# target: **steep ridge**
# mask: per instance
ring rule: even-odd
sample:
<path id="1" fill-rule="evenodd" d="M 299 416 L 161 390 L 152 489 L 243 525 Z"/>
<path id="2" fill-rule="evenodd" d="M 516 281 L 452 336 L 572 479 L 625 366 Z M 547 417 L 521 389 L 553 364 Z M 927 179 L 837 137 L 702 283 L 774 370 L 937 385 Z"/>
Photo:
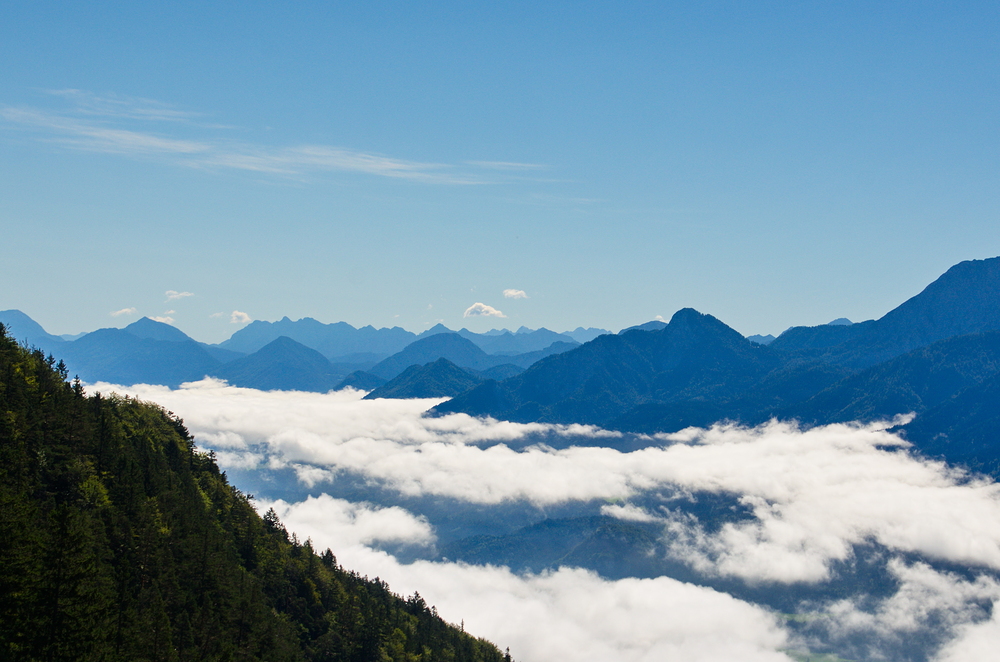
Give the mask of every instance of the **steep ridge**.
<path id="1" fill-rule="evenodd" d="M 1000 256 L 991 259 L 966 261 L 952 267 L 918 294 L 877 320 L 848 326 L 798 327 L 785 332 L 770 345 L 774 349 L 784 351 L 799 351 L 822 360 L 854 369 L 863 369 L 940 340 L 955 336 L 988 331 L 1000 330 Z"/>

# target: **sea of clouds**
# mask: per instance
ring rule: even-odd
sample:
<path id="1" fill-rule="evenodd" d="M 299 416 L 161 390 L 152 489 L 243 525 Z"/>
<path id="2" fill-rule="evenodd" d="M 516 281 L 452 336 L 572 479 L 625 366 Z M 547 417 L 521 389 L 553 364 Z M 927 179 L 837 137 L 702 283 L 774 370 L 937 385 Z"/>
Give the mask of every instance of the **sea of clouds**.
<path id="1" fill-rule="evenodd" d="M 592 427 L 508 423 L 458 414 L 434 418 L 422 414 L 440 400 L 363 400 L 360 392 L 311 393 L 254 391 L 208 379 L 181 387 L 92 385 L 90 391 L 115 391 L 155 402 L 182 417 L 201 448 L 214 450 L 221 466 L 234 472 L 285 471 L 310 495 L 290 502 L 258 493 L 258 508 L 274 508 L 288 529 L 322 549 L 330 546 L 344 566 L 386 580 L 399 594 L 418 592 L 446 618 L 502 645 L 520 660 L 788 660 L 791 650 L 838 649 L 871 658 L 906 654 L 910 659 L 951 660 L 989 659 L 1000 643 L 1000 485 L 910 453 L 904 440 L 886 430 L 891 423 L 800 428 L 793 423 L 776 421 L 756 428 L 723 425 L 648 438 L 647 447 L 627 452 L 613 448 L 622 435 Z M 890 595 L 840 594 L 791 618 L 716 589 L 664 577 L 609 580 L 583 569 L 566 567 L 540 574 L 515 574 L 507 568 L 421 560 L 405 564 L 384 550 L 394 545 L 433 546 L 437 535 L 432 521 L 397 504 L 345 500 L 326 493 L 345 475 L 404 499 L 430 497 L 488 508 L 521 502 L 540 508 L 575 502 L 602 502 L 604 515 L 660 525 L 669 554 L 703 576 L 755 586 L 803 586 L 835 582 L 840 569 L 852 563 L 859 548 L 876 549 L 893 588 Z M 665 491 L 675 494 L 722 494 L 736 498 L 749 515 L 712 528 L 682 509 L 649 501 L 643 496 Z M 529 443 L 539 438 L 562 440 L 560 444 Z M 927 645 L 913 654 L 914 640 Z"/>

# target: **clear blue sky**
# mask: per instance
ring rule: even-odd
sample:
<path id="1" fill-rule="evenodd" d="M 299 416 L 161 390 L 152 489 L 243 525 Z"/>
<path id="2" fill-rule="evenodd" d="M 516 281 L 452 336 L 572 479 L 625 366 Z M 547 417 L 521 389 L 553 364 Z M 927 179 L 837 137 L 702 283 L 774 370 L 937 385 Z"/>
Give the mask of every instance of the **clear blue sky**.
<path id="1" fill-rule="evenodd" d="M 254 319 L 303 318 L 422 330 L 440 320 L 452 328 L 627 326 L 689 306 L 714 315 L 743 333 L 777 333 L 790 325 L 879 317 L 960 260 L 1000 255 L 1000 11 L 995 3 L 417 3 L 202 2 L 124 3 L 7 2 L 0 13 L 0 309 L 19 308 L 57 334 L 124 325 L 143 315 L 167 317 L 197 339 L 218 342 L 237 330 L 233 310 Z M 507 318 L 462 316 L 477 301 L 503 312 Z M 522 290 L 528 298 L 505 298 L 507 289 Z"/>

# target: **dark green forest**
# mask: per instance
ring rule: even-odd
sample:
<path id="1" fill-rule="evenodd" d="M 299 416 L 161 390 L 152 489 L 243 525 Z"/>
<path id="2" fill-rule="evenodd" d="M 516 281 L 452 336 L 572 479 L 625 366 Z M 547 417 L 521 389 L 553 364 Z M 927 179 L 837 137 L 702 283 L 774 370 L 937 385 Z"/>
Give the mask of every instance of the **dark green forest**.
<path id="1" fill-rule="evenodd" d="M 417 593 L 406 599 L 393 594 L 385 583 L 342 568 L 330 550 L 319 552 L 287 532 L 272 511 L 260 518 L 247 495 L 230 485 L 211 454 L 200 453 L 181 419 L 155 405 L 116 395 L 86 394 L 78 382 L 68 383 L 66 366 L 39 350 L 26 349 L 12 340 L 0 324 L 0 658 L 7 660 L 291 660 L 500 662 L 511 659 L 492 644 L 443 621 Z"/>

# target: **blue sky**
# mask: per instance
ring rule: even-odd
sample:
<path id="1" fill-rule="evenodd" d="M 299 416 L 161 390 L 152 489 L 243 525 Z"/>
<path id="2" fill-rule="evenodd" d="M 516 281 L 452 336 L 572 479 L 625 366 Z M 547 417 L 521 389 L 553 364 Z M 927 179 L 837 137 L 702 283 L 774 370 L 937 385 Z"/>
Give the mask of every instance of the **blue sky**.
<path id="1" fill-rule="evenodd" d="M 441 320 L 451 328 L 629 326 L 690 306 L 714 315 L 743 333 L 776 333 L 791 325 L 878 317 L 919 290 L 957 261 L 1000 255 L 1000 24 L 995 4 L 859 3 L 513 3 L 138 3 L 134 5 L 7 2 L 0 15 L 0 309 L 19 308 L 57 334 L 128 324 L 142 315 L 166 317 L 197 339 L 218 342 L 240 328 L 239 320 L 302 317 L 422 330 Z M 507 315 L 462 317 L 477 302 Z M 522 290 L 527 298 L 505 298 L 508 289 Z"/>

